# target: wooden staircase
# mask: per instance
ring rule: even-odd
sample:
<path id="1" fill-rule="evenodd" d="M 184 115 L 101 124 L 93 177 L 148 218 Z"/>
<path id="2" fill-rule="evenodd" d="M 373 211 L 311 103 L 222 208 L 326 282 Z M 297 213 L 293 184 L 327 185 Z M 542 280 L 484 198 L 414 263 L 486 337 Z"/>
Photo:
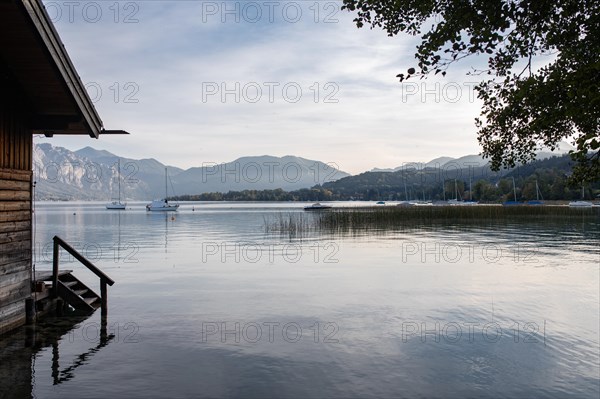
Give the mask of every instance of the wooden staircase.
<path id="1" fill-rule="evenodd" d="M 76 310 L 93 312 L 94 311 L 101 306 L 101 297 L 98 295 L 73 275 L 69 273 L 59 276 L 58 281 L 58 295 L 67 303 L 75 308 Z"/>
<path id="2" fill-rule="evenodd" d="M 60 238 L 56 235 L 53 239 L 54 243 L 53 250 L 53 268 L 51 272 L 36 272 L 35 281 L 35 308 L 38 310 L 46 308 L 47 301 L 55 302 L 61 299 L 67 304 L 79 311 L 86 313 L 94 312 L 96 309 L 101 308 L 103 317 L 107 315 L 107 286 L 112 286 L 114 281 Z M 84 266 L 94 273 L 100 280 L 100 289 L 101 295 L 99 295 L 74 276 L 71 270 L 59 270 L 59 248 L 63 248 Z M 51 290 L 46 290 L 47 285 L 52 286 Z"/>
<path id="3" fill-rule="evenodd" d="M 60 271 L 58 278 L 58 297 L 78 311 L 82 313 L 91 313 L 101 306 L 101 297 L 73 275 L 71 270 Z M 53 275 L 51 271 L 36 272 L 35 282 L 34 286 L 41 284 L 40 292 L 35 292 L 36 306 L 36 310 L 42 310 L 47 308 L 48 301 L 51 297 L 51 291 L 46 287 L 51 287 L 53 283 Z"/>

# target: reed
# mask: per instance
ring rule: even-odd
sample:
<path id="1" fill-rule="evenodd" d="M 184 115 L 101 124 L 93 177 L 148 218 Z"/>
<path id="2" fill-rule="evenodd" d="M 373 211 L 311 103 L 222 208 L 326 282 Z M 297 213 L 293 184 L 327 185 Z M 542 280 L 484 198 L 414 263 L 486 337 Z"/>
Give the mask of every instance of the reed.
<path id="1" fill-rule="evenodd" d="M 268 219 L 264 218 L 264 227 L 266 233 L 276 233 L 289 236 L 290 238 L 301 237 L 310 232 L 315 230 L 314 218 L 302 213 L 280 213 L 272 219 Z"/>
<path id="2" fill-rule="evenodd" d="M 563 220 L 600 220 L 600 208 L 570 208 L 566 206 L 429 206 L 393 207 L 374 207 L 338 208 L 319 214 L 315 222 L 318 228 L 328 230 L 400 227 L 407 225 L 443 223 L 465 223 L 485 221 L 496 222 L 521 220 L 526 221 L 558 219 Z"/>

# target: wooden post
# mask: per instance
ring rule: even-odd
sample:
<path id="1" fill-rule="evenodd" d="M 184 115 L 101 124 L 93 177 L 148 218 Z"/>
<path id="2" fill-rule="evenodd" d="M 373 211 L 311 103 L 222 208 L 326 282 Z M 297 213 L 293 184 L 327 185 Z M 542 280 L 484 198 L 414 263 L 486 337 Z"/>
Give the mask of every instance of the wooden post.
<path id="1" fill-rule="evenodd" d="M 33 298 L 28 298 L 25 303 L 26 307 L 26 324 L 33 324 L 35 321 L 35 302 Z"/>
<path id="2" fill-rule="evenodd" d="M 53 298 L 58 298 L 58 282 L 59 262 L 59 245 L 56 236 L 53 241 Z"/>
<path id="3" fill-rule="evenodd" d="M 108 342 L 107 321 L 107 315 L 102 313 L 101 318 L 100 339 L 100 344 L 105 346 Z"/>
<path id="4" fill-rule="evenodd" d="M 53 381 L 54 385 L 58 385 L 60 381 L 59 351 L 59 348 L 57 340 L 53 337 L 52 348 L 52 367 L 51 365 Z"/>
<path id="5" fill-rule="evenodd" d="M 58 317 L 62 317 L 64 314 L 65 307 L 66 305 L 63 299 L 58 299 L 55 301 L 56 311 L 56 316 Z"/>
<path id="6" fill-rule="evenodd" d="M 105 318 L 107 315 L 107 307 L 108 309 L 107 302 L 107 284 L 105 280 L 101 279 L 101 308 L 101 317 Z"/>

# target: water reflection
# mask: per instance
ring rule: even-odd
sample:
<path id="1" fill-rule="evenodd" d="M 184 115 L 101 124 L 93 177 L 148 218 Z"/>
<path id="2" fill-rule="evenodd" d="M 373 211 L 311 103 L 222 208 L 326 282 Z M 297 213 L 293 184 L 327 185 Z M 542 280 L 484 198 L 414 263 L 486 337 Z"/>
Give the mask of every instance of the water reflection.
<path id="1" fill-rule="evenodd" d="M 99 342 L 96 346 L 90 348 L 83 353 L 79 354 L 75 360 L 73 360 L 70 366 L 61 369 L 60 366 L 59 338 L 52 341 L 52 369 L 53 385 L 57 385 L 75 378 L 75 370 L 83 365 L 88 364 L 92 356 L 106 346 L 115 338 L 115 334 L 108 334 L 107 325 L 107 319 L 102 316 L 100 325 Z M 67 331 L 63 336 L 69 334 Z M 73 329 L 72 327 L 69 331 Z"/>
<path id="2" fill-rule="evenodd" d="M 278 220 L 279 215 L 302 217 L 304 211 L 285 204 L 241 204 L 195 205 L 194 212 L 183 204 L 175 216 L 133 210 L 122 213 L 108 213 L 100 206 L 84 205 L 73 221 L 71 210 L 38 209 L 38 239 L 42 241 L 58 234 L 81 245 L 92 242 L 104 251 L 95 262 L 118 282 L 110 291 L 110 318 L 124 326 L 131 322 L 140 327 L 137 343 L 117 346 L 118 336 L 96 356 L 99 340 L 75 340 L 74 345 L 62 345 L 71 335 L 58 340 L 61 353 L 58 379 L 67 378 L 72 367 L 76 377 L 54 386 L 49 366 L 37 364 L 35 390 L 40 397 L 83 396 L 218 397 L 598 397 L 599 254 L 600 226 L 597 218 L 528 218 L 431 223 L 405 223 L 380 229 L 314 230 L 294 236 L 265 230 L 265 219 Z M 303 328 L 302 340 L 282 335 L 283 326 L 292 322 Z M 325 342 L 327 322 L 336 324 L 335 342 Z M 90 352 L 88 367 L 76 365 L 79 354 Z M 48 348 L 35 359 L 51 364 L 51 352 Z M 267 323 L 278 323 L 274 340 L 270 342 Z M 254 333 L 256 325 L 263 327 L 260 340 Z M 220 329 L 204 340 L 207 329 Z M 496 341 L 496 325 L 502 329 L 502 336 Z M 315 324 L 320 325 L 320 335 L 315 340 Z M 77 326 L 77 339 L 83 329 Z"/>
<path id="3" fill-rule="evenodd" d="M 116 335 L 108 333 L 106 317 L 101 318 L 98 333 L 98 343 L 92 347 L 76 355 L 69 366 L 61 367 L 60 350 L 61 343 L 67 343 L 71 341 L 71 333 L 89 318 L 85 316 L 71 316 L 67 317 L 48 317 L 39 321 L 34 325 L 25 326 L 7 335 L 2 336 L 0 340 L 0 398 L 23 398 L 34 397 L 34 389 L 36 382 L 35 372 L 37 359 L 41 353 L 51 349 L 52 355 L 51 363 L 37 365 L 51 368 L 52 385 L 58 385 L 71 380 L 76 377 L 76 370 L 80 367 L 90 363 L 92 357 L 114 339 Z M 74 356 L 70 356 L 65 359 L 68 361 Z"/>

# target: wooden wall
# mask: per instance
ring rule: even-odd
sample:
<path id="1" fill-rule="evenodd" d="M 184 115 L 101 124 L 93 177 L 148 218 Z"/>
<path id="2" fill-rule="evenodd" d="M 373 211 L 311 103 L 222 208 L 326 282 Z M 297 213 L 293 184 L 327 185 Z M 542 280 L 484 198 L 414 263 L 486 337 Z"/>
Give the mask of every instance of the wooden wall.
<path id="1" fill-rule="evenodd" d="M 0 102 L 0 334 L 19 326 L 25 323 L 25 300 L 31 296 L 31 261 L 32 257 L 31 214 L 32 173 L 31 169 L 32 145 L 32 135 L 16 112 L 11 111 L 11 107 L 4 102 Z"/>

